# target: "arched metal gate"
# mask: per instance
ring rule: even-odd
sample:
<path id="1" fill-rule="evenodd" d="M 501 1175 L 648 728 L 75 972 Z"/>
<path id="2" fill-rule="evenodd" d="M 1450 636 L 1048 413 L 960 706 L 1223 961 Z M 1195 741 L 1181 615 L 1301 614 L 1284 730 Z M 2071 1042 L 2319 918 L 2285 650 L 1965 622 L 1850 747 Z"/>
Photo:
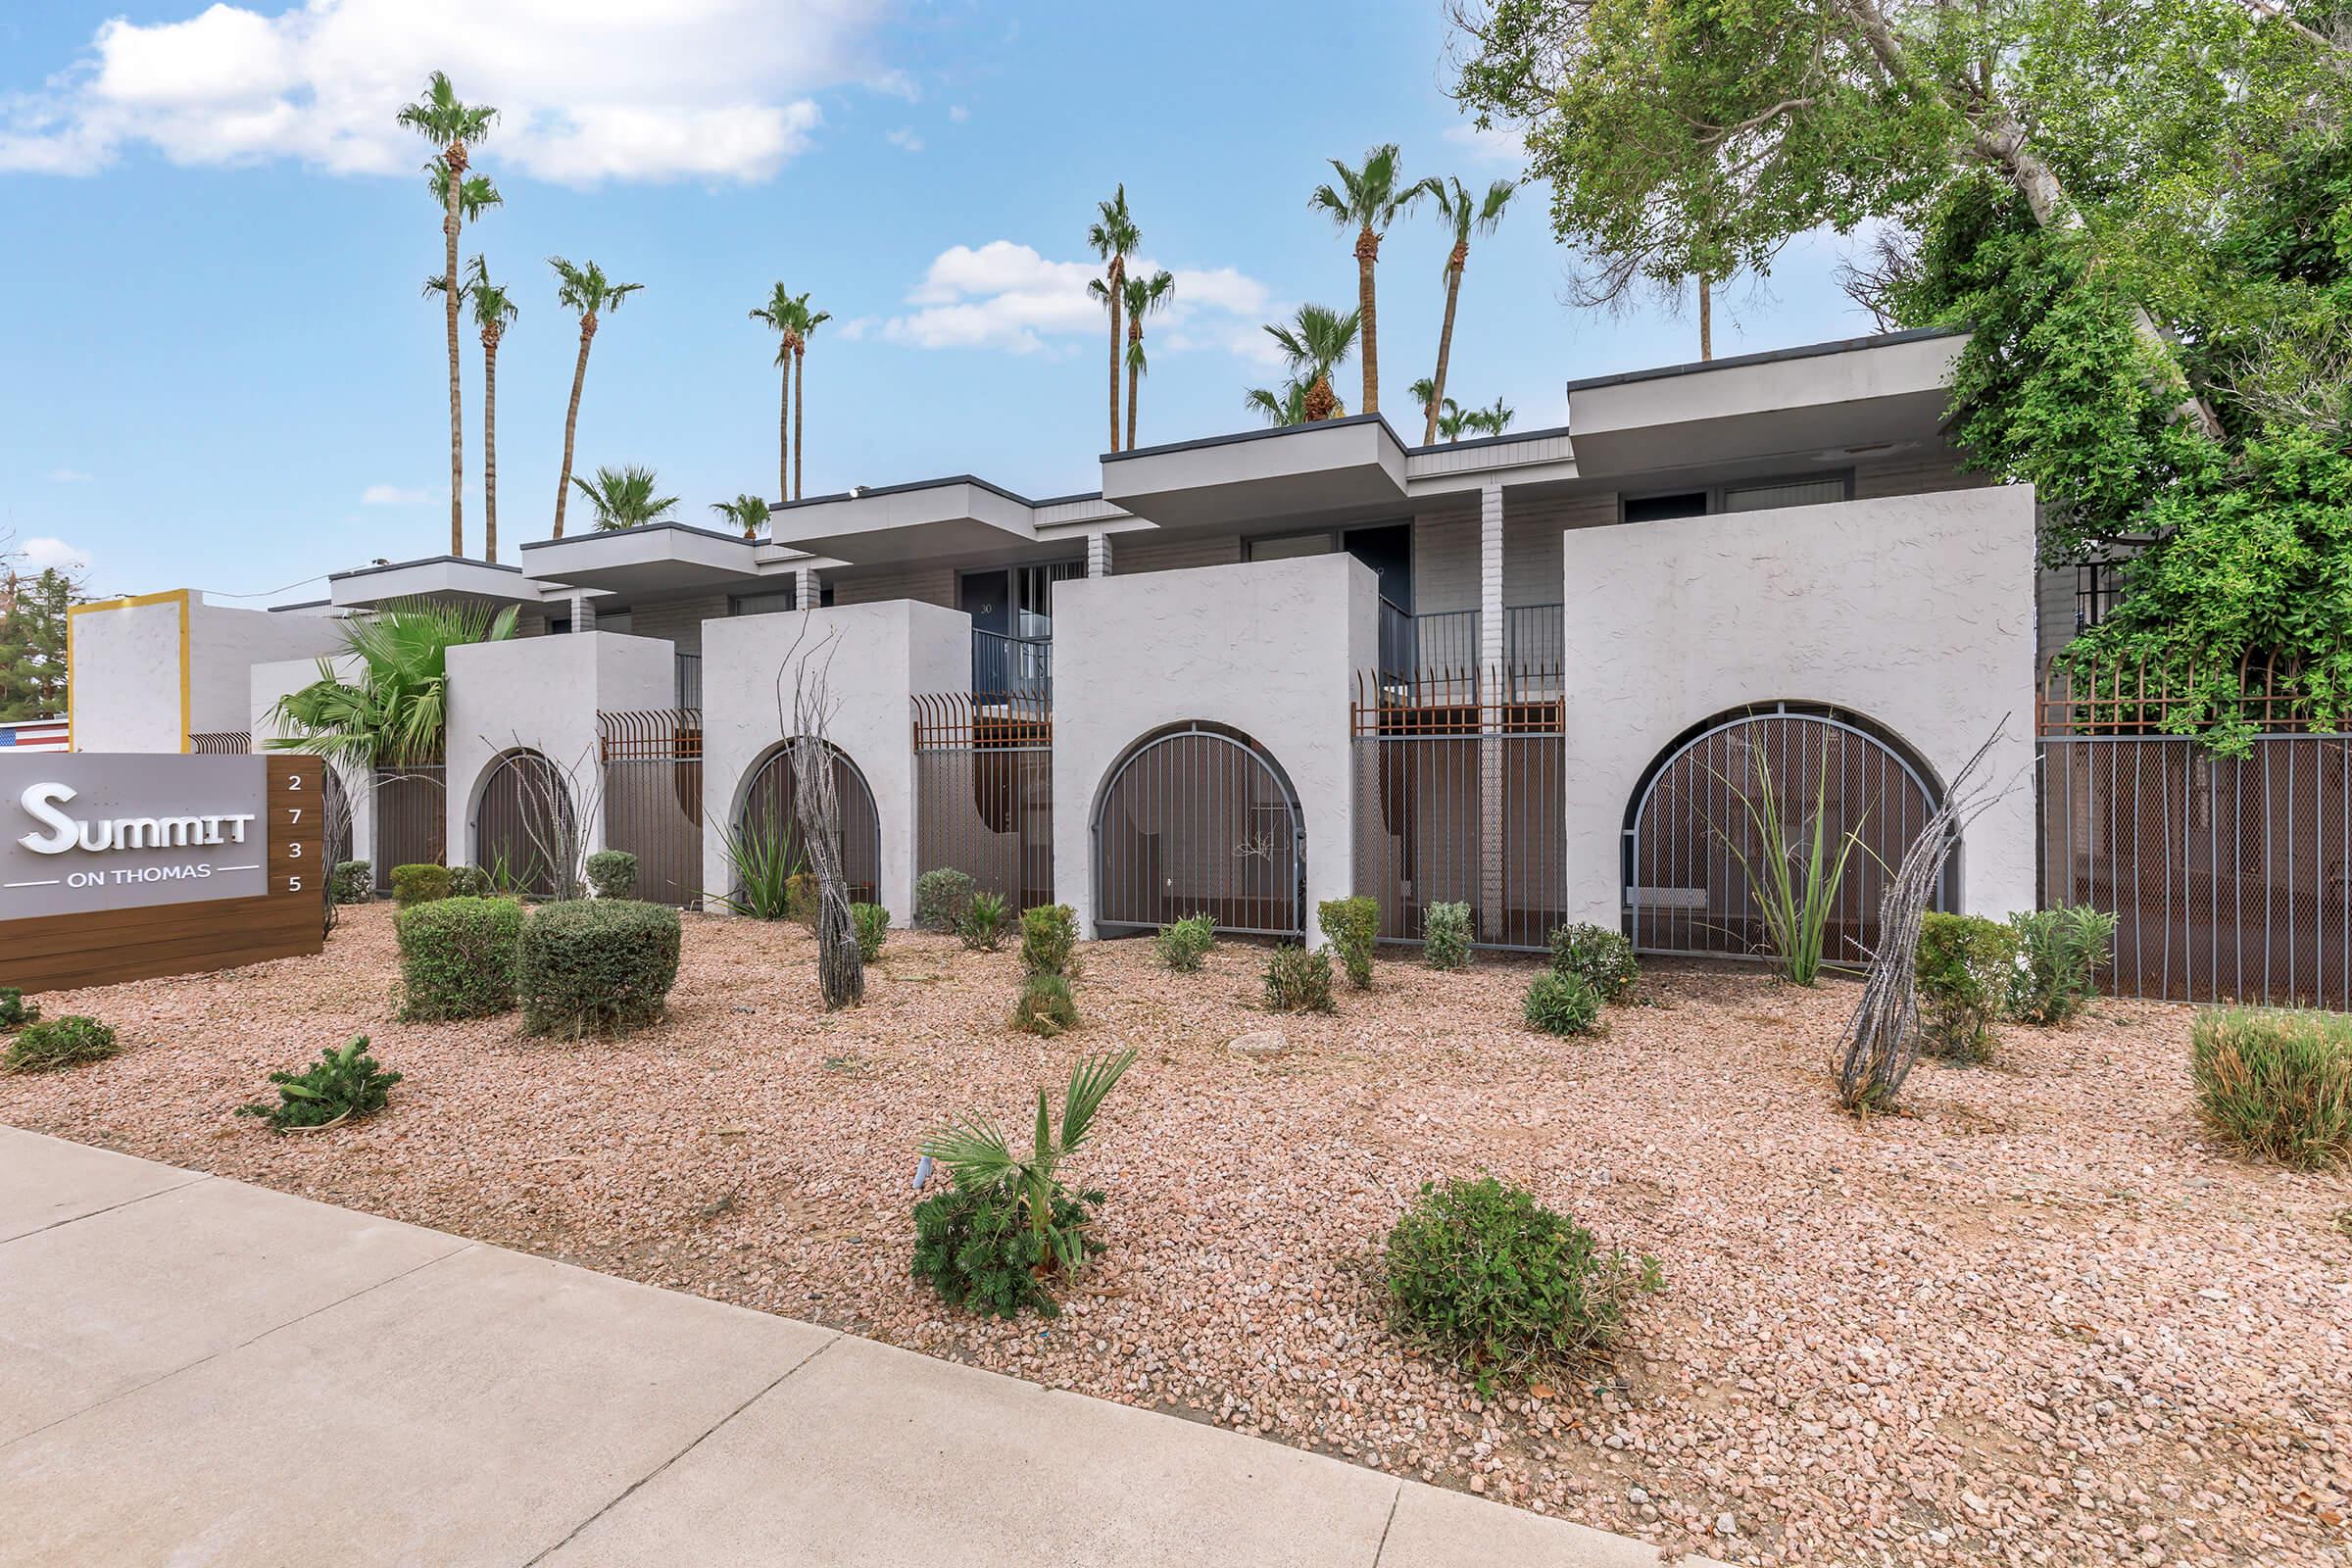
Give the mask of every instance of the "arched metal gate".
<path id="1" fill-rule="evenodd" d="M 841 810 L 843 869 L 852 902 L 877 903 L 880 839 L 878 812 L 871 790 L 857 765 L 838 748 L 827 745 L 834 766 L 834 784 Z M 756 766 L 745 794 L 739 827 L 745 832 L 784 832 L 798 845 L 803 834 L 797 811 L 796 778 L 787 743 L 776 746 Z"/>
<path id="2" fill-rule="evenodd" d="M 535 898 L 576 895 L 579 867 L 564 867 L 579 841 L 570 791 L 563 770 L 539 751 L 522 749 L 498 758 L 485 777 L 473 815 L 474 864 L 489 872 L 497 889 Z"/>
<path id="3" fill-rule="evenodd" d="M 1208 913 L 1221 931 L 1298 938 L 1304 933 L 1304 834 L 1296 793 L 1271 758 L 1246 736 L 1203 722 L 1158 731 L 1131 750 L 1112 771 L 1094 824 L 1097 925 L 1106 931 L 1144 931 L 1197 913 Z"/>
<path id="4" fill-rule="evenodd" d="M 1639 949 L 1654 953 L 1761 956 L 1770 951 L 1761 909 L 1744 865 L 1763 866 L 1763 839 L 1756 817 L 1772 793 L 1794 859 L 1791 878 L 1800 892 L 1817 820 L 1829 863 L 1847 832 L 1856 837 L 1824 933 L 1824 956 L 1832 963 L 1865 963 L 1877 942 L 1881 898 L 1904 853 L 1936 808 L 1939 792 L 1919 765 L 1848 713 L 1784 704 L 1750 709 L 1709 721 L 1663 753 L 1636 793 L 1624 833 L 1623 876 L 1627 930 Z M 1936 906 L 1947 907 L 1956 865 L 1949 867 Z"/>

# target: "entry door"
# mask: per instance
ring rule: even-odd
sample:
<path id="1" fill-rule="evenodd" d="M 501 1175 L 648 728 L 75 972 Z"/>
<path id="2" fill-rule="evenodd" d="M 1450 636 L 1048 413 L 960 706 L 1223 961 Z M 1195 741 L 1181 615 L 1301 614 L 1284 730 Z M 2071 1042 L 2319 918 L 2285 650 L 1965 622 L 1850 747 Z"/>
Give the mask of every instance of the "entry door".
<path id="1" fill-rule="evenodd" d="M 1408 614 L 1413 611 L 1411 524 L 1407 523 L 1348 529 L 1342 538 L 1346 552 L 1375 570 L 1378 577 L 1381 597 Z"/>
<path id="2" fill-rule="evenodd" d="M 1011 610 L 1006 572 L 1001 569 L 964 573 L 959 584 L 959 608 L 971 616 L 974 629 L 1004 635 L 1011 634 Z"/>

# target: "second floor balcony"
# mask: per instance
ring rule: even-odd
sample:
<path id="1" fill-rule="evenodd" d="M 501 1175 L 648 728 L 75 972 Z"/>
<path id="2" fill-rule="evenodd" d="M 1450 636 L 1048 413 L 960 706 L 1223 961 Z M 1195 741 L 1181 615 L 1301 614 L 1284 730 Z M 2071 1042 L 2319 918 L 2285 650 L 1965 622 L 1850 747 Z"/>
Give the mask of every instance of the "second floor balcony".
<path id="1" fill-rule="evenodd" d="M 983 706 L 993 700 L 1029 706 L 1050 705 L 1052 688 L 1052 641 L 1050 636 L 1015 636 L 975 628 L 972 633 L 972 693 Z"/>
<path id="2" fill-rule="evenodd" d="M 1380 604 L 1380 661 L 1383 685 L 1403 688 L 1447 688 L 1466 698 L 1475 694 L 1490 672 L 1482 670 L 1482 612 L 1473 610 L 1413 614 L 1385 597 Z M 1501 681 L 1497 700 L 1516 701 L 1556 696 L 1560 692 L 1564 658 L 1563 606 L 1550 604 L 1504 607 L 1500 669 L 1492 673 Z"/>

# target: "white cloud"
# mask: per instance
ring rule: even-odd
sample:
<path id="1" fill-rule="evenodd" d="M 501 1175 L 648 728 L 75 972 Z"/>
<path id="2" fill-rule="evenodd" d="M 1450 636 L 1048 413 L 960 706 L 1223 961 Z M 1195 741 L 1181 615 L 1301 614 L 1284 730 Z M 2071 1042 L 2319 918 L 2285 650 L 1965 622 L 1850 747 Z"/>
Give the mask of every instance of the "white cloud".
<path id="1" fill-rule="evenodd" d="M 68 467 L 59 467 L 51 471 L 48 477 L 55 483 L 86 483 L 91 481 L 92 477 L 88 472 Z"/>
<path id="2" fill-rule="evenodd" d="M 361 505 L 377 507 L 403 507 L 425 505 L 441 498 L 430 489 L 404 487 L 390 484 L 379 483 L 368 486 L 361 494 Z"/>
<path id="3" fill-rule="evenodd" d="M 218 3 L 181 21 L 140 24 L 117 18 L 99 25 L 85 53 L 33 92 L 0 96 L 0 171 L 87 174 L 141 145 L 186 165 L 239 164 L 289 158 L 331 172 L 412 174 L 429 150 L 393 119 L 434 69 L 446 69 L 464 97 L 501 108 L 480 162 L 486 169 L 586 185 L 602 179 L 763 179 L 807 147 L 822 117 L 808 93 L 845 84 L 910 100 L 919 95 L 912 80 L 871 59 L 882 11 L 857 0 L 310 0 L 275 13 Z"/>
<path id="4" fill-rule="evenodd" d="M 1470 123 L 1448 125 L 1442 133 L 1444 141 L 1466 150 L 1479 162 L 1524 168 L 1527 156 L 1524 136 L 1519 130 L 1505 126 L 1482 128 Z"/>
<path id="5" fill-rule="evenodd" d="M 948 113 L 949 119 L 954 122 L 961 123 L 968 121 L 970 112 L 966 106 L 958 104 L 949 106 Z"/>
<path id="6" fill-rule="evenodd" d="M 26 565 L 33 571 L 54 568 L 72 575 L 86 573 L 91 565 L 88 554 L 53 537 L 35 537 L 25 540 L 21 552 Z"/>
<path id="7" fill-rule="evenodd" d="M 923 138 L 911 127 L 899 127 L 886 133 L 885 141 L 909 153 L 920 153 L 924 147 Z"/>
<path id="8" fill-rule="evenodd" d="M 1028 245 L 997 239 L 976 248 L 957 244 L 937 256 L 906 301 L 917 309 L 875 323 L 852 322 L 857 338 L 871 331 L 890 342 L 928 349 L 996 347 L 1026 354 L 1054 348 L 1056 341 L 1099 335 L 1106 326 L 1103 307 L 1087 293 L 1088 282 L 1102 274 L 1094 261 L 1052 261 Z M 1175 282 L 1171 304 L 1152 320 L 1160 345 L 1171 350 L 1220 348 L 1257 359 L 1255 346 L 1246 346 L 1270 308 L 1271 293 L 1264 284 L 1232 268 L 1171 270 Z M 1159 265 L 1146 259 L 1131 259 L 1131 271 L 1150 272 Z"/>

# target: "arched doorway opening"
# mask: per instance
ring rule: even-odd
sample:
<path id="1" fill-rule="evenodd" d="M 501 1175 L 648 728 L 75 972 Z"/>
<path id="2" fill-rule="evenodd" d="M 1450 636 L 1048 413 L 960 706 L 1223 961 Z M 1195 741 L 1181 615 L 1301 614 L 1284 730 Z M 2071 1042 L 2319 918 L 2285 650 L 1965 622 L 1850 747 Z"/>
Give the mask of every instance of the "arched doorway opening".
<path id="1" fill-rule="evenodd" d="M 876 904 L 880 879 L 880 836 L 878 812 L 871 789 L 856 764 L 840 748 L 824 743 L 833 770 L 834 787 L 841 810 L 841 857 L 851 901 Z M 788 742 L 780 742 L 765 752 L 752 769 L 737 815 L 738 831 L 746 835 L 785 833 L 797 845 L 803 837 L 797 807 L 797 779 Z"/>
<path id="2" fill-rule="evenodd" d="M 1304 938 L 1304 822 L 1292 782 L 1268 753 L 1250 737 L 1221 725 L 1197 721 L 1154 730 L 1131 747 L 1109 770 L 1093 823 L 1097 926 L 1106 934 L 1146 931 L 1199 912 L 1210 914 L 1222 932 Z"/>

